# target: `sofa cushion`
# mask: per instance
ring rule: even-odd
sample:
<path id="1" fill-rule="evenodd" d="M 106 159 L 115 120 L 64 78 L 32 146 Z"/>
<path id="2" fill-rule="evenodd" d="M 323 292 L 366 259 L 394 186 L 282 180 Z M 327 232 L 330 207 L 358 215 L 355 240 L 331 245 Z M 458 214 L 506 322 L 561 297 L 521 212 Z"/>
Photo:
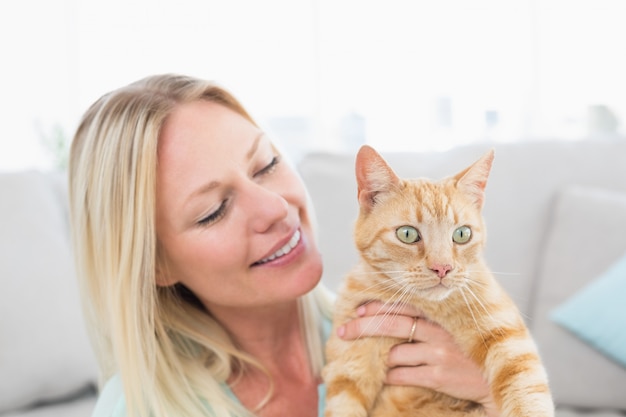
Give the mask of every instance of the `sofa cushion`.
<path id="1" fill-rule="evenodd" d="M 82 319 L 69 235 L 66 207 L 66 190 L 57 176 L 33 171 L 0 174 L 0 276 L 2 280 L 0 295 L 0 412 L 35 403 L 69 396 L 96 381 L 97 371 Z"/>
<path id="2" fill-rule="evenodd" d="M 578 407 L 590 407 L 626 409 L 626 398 L 623 394 L 623 388 L 626 384 L 626 368 L 622 367 L 549 319 L 550 312 L 598 277 L 598 273 L 609 267 L 626 252 L 626 235 L 623 231 L 626 224 L 626 194 L 617 192 L 578 186 L 568 186 L 559 191 L 552 209 L 551 224 L 546 233 L 545 243 L 532 314 L 531 329 L 536 339 L 550 378 L 551 387 L 557 404 Z"/>
<path id="3" fill-rule="evenodd" d="M 572 297 L 552 311 L 551 319 L 626 368 L 626 254 L 597 279 L 593 281 Z"/>

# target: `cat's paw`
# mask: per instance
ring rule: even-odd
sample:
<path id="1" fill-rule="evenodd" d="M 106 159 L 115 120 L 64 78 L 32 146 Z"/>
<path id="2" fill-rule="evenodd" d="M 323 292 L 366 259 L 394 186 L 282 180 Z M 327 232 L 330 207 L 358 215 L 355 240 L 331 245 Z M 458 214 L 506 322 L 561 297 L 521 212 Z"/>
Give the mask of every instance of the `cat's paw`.
<path id="1" fill-rule="evenodd" d="M 367 417 L 367 411 L 362 403 L 352 396 L 346 393 L 340 393 L 327 399 L 324 417 Z"/>

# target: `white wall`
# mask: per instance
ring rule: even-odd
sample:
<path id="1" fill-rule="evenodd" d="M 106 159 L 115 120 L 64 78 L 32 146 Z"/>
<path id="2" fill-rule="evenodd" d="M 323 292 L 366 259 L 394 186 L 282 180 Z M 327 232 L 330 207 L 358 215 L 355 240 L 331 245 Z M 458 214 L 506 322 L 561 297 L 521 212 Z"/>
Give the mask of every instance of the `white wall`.
<path id="1" fill-rule="evenodd" d="M 0 110 L 3 134 L 0 138 L 0 170 L 52 167 L 54 161 L 43 145 L 41 137 L 52 137 L 58 125 L 69 138 L 85 108 L 106 91 L 153 73 L 180 72 L 216 80 L 236 93 L 256 117 L 283 139 L 295 154 L 310 148 L 345 149 L 365 140 L 381 149 L 444 149 L 458 144 L 487 139 L 509 141 L 538 136 L 576 138 L 588 133 L 590 122 L 598 130 L 611 128 L 611 115 L 626 116 L 626 97 L 622 83 L 626 60 L 619 59 L 626 28 L 622 23 L 622 0 L 439 0 L 391 0 L 383 2 L 371 0 L 160 0 L 27 0 L 0 4 L 0 49 L 3 63 L 0 84 Z M 623 123 L 615 128 L 623 133 Z"/>

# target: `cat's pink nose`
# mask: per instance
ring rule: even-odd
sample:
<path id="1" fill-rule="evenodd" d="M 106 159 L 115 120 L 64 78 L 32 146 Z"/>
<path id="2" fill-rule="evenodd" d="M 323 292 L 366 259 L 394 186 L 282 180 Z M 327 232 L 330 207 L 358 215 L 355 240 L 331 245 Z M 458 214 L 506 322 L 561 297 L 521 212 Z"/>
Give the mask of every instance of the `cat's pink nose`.
<path id="1" fill-rule="evenodd" d="M 451 269 L 452 271 L 452 266 L 448 264 L 436 264 L 431 266 L 430 265 L 430 269 L 435 272 L 436 272 L 439 278 L 444 278 Z"/>

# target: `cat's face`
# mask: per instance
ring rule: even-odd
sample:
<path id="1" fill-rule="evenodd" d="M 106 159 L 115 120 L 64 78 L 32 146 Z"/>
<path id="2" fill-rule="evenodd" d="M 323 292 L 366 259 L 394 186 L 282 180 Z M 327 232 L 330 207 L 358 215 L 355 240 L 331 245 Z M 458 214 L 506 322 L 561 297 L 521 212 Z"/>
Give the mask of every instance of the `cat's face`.
<path id="1" fill-rule="evenodd" d="M 444 299 L 453 292 L 463 288 L 479 277 L 480 260 L 485 238 L 485 228 L 481 213 L 484 187 L 493 155 L 453 177 L 436 182 L 423 179 L 413 180 L 399 179 L 379 155 L 370 148 L 357 158 L 357 180 L 359 184 L 359 200 L 361 208 L 355 229 L 355 239 L 357 247 L 363 258 L 382 274 L 375 274 L 381 281 L 376 285 L 385 286 L 392 292 L 397 291 L 396 299 L 406 301 L 414 297 L 436 301 Z"/>

